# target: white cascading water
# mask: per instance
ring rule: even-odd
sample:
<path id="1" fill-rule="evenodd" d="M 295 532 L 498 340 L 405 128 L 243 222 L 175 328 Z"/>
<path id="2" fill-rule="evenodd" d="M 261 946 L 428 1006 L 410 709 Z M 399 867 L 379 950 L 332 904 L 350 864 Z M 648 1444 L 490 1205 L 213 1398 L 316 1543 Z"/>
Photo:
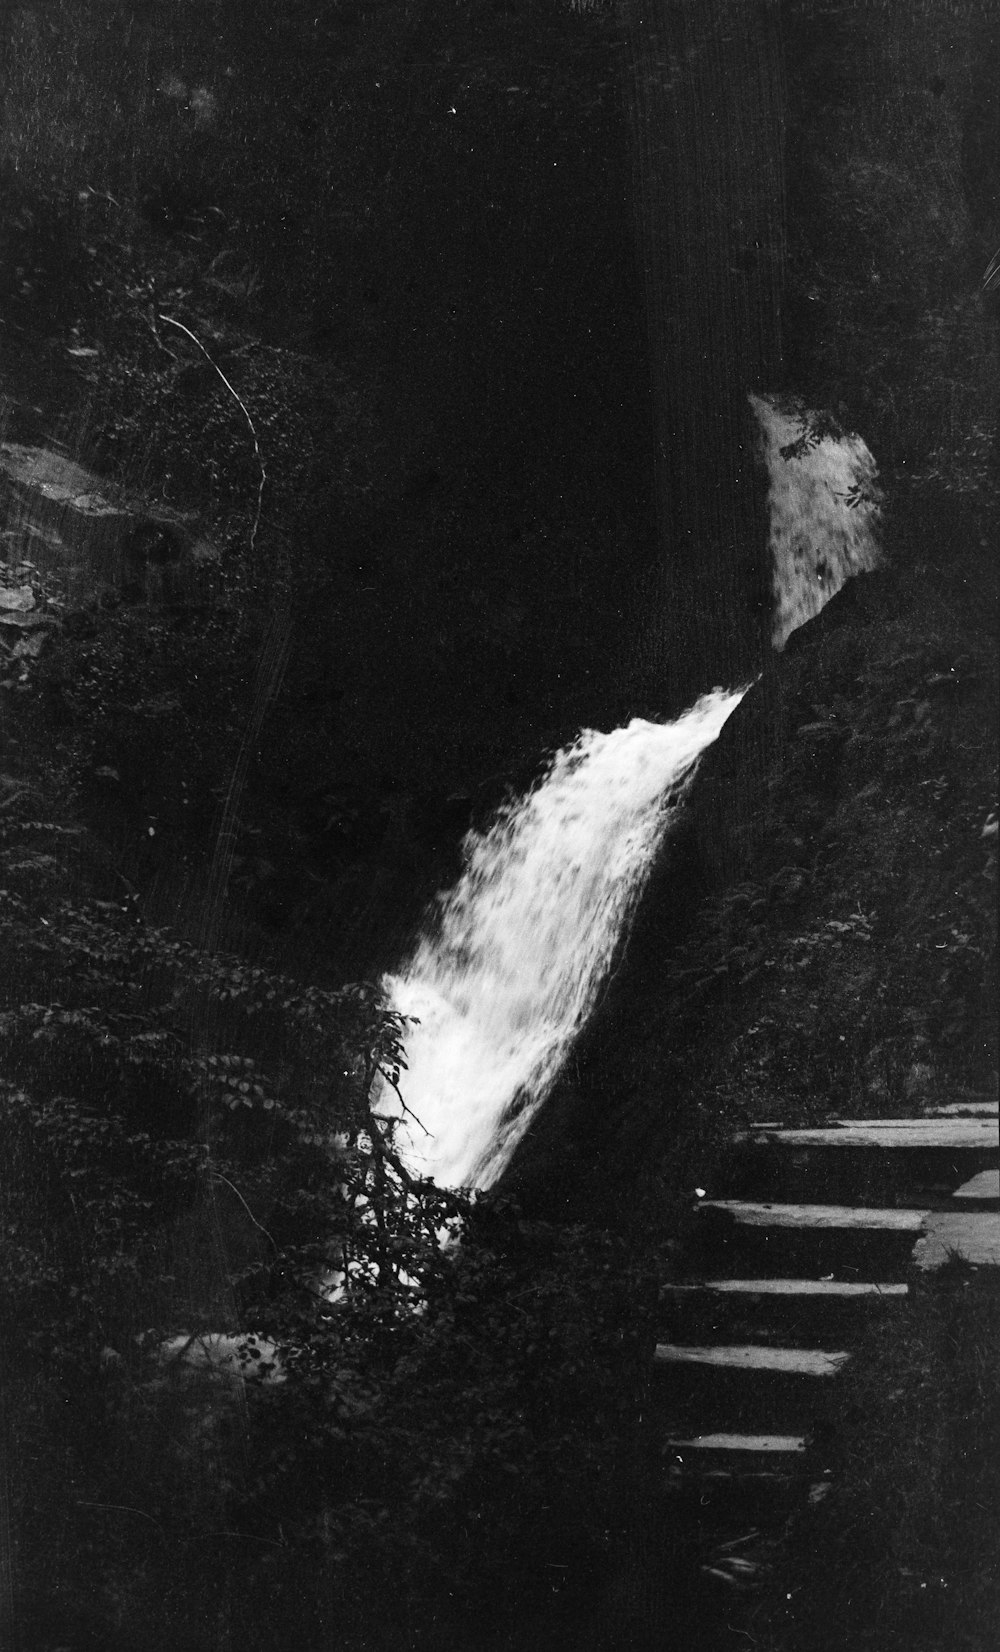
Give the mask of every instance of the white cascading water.
<path id="1" fill-rule="evenodd" d="M 408 1030 L 403 1091 L 408 1113 L 398 1119 L 396 1143 L 411 1169 L 446 1186 L 489 1186 L 496 1181 L 549 1091 L 596 1000 L 669 822 L 680 805 L 699 758 L 746 692 L 716 689 L 672 723 L 658 724 L 638 719 L 610 733 L 587 731 L 554 757 L 545 776 L 527 797 L 503 808 L 485 834 L 471 833 L 464 844 L 466 870 L 453 890 L 442 896 L 408 963 L 382 983 L 395 1010 L 420 1022 Z M 379 1104 L 385 1115 L 400 1112 L 392 1093 L 386 1091 Z"/>
<path id="2" fill-rule="evenodd" d="M 453 890 L 441 896 L 407 963 L 382 982 L 393 1008 L 414 1020 L 406 1035 L 405 1113 L 387 1085 L 377 1105 L 396 1120 L 396 1143 L 412 1171 L 448 1187 L 495 1184 L 556 1079 L 606 979 L 656 853 L 698 762 L 746 691 L 714 690 L 671 724 L 637 720 L 608 734 L 588 730 L 553 758 L 547 773 L 526 798 L 504 808 L 484 834 L 471 833 L 464 846 L 466 870 Z M 875 535 L 881 499 L 874 460 L 865 443 L 825 417 L 816 436 L 816 418 L 794 400 L 751 395 L 769 481 L 770 542 L 775 600 L 772 643 L 781 650 L 791 632 L 815 616 L 850 576 L 876 567 L 880 555 Z"/>
<path id="3" fill-rule="evenodd" d="M 881 514 L 881 496 L 874 457 L 860 436 L 839 431 L 833 420 L 823 420 L 834 430 L 787 457 L 781 449 L 795 448 L 814 418 L 795 401 L 774 396 L 749 396 L 760 429 L 762 453 L 769 480 L 770 541 L 774 597 L 772 643 L 781 650 L 791 633 L 814 617 L 851 576 L 875 568 L 880 557 L 875 531 Z"/>

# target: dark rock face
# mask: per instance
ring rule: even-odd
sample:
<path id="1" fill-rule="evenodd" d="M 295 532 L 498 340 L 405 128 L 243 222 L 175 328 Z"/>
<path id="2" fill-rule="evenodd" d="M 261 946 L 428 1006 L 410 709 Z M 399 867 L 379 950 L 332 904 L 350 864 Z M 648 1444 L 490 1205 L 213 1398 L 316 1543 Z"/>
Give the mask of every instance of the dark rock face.
<path id="1" fill-rule="evenodd" d="M 935 1089 L 989 1088 L 996 1076 L 991 892 L 996 878 L 995 838 L 989 830 L 998 701 L 990 603 L 984 601 L 978 623 L 950 603 L 968 580 L 987 585 L 985 566 L 973 561 L 962 572 L 863 576 L 850 583 L 765 671 L 704 758 L 685 822 L 666 846 L 616 976 L 561 1085 L 515 1166 L 514 1181 L 545 1202 L 549 1175 L 560 1208 L 621 1211 L 634 1199 L 633 1172 L 670 1208 L 669 1192 L 721 1125 L 744 1119 L 889 1111 Z M 702 1122 L 686 1148 L 677 1138 L 694 1117 Z"/>

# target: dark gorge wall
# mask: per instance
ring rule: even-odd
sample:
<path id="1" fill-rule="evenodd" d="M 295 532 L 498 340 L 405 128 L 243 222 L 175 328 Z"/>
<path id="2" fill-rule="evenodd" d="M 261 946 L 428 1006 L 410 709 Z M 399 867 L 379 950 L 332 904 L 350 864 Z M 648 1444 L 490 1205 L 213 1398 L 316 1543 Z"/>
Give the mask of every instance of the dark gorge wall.
<path id="1" fill-rule="evenodd" d="M 633 63 L 632 114 L 637 180 L 636 226 L 645 286 L 650 377 L 653 385 L 659 557 L 650 590 L 656 615 L 640 645 L 671 690 L 671 708 L 711 684 L 745 681 L 756 670 L 767 621 L 766 524 L 756 468 L 756 441 L 746 403 L 747 392 L 783 388 L 781 309 L 785 251 L 784 164 L 785 93 L 780 7 L 766 0 L 747 5 L 643 5 L 636 0 L 628 12 Z"/>
<path id="2" fill-rule="evenodd" d="M 708 1185 L 727 1137 L 740 1122 L 890 1114 L 934 1099 L 993 1094 L 997 1079 L 996 1021 L 994 764 L 997 745 L 996 592 L 981 558 L 963 566 L 858 576 L 770 664 L 703 760 L 686 817 L 667 844 L 604 1000 L 514 1167 L 512 1183 L 539 1207 L 670 1235 L 696 1184 Z"/>

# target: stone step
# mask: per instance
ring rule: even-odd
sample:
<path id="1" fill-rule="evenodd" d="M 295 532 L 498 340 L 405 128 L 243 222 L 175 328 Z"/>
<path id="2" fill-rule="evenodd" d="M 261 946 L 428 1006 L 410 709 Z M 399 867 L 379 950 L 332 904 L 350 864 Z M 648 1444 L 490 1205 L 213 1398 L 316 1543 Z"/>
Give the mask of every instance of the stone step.
<path id="1" fill-rule="evenodd" d="M 921 1271 L 934 1271 L 955 1259 L 977 1268 L 1000 1269 L 1000 1211 L 975 1212 L 958 1209 L 953 1212 L 936 1212 L 929 1215 L 924 1224 L 924 1232 L 914 1250 L 913 1261 Z"/>
<path id="2" fill-rule="evenodd" d="M 946 1201 L 957 1184 L 1000 1161 L 997 1125 L 991 1117 L 839 1121 L 817 1128 L 754 1127 L 736 1139 L 743 1147 L 720 1191 L 735 1196 L 746 1194 L 779 1200 L 792 1194 L 797 1198 L 887 1206 Z"/>
<path id="3" fill-rule="evenodd" d="M 703 1465 L 741 1462 L 745 1465 L 764 1461 L 772 1463 L 777 1460 L 804 1461 L 808 1450 L 807 1437 L 800 1434 L 752 1434 L 728 1432 L 716 1432 L 683 1437 L 670 1437 L 666 1443 L 666 1450 L 682 1460 L 694 1460 Z"/>
<path id="4" fill-rule="evenodd" d="M 831 1229 L 849 1231 L 854 1230 L 919 1233 L 927 1212 L 922 1209 L 906 1209 L 777 1202 L 745 1200 L 705 1200 L 698 1208 L 700 1213 L 714 1211 L 748 1228 Z"/>
<path id="5" fill-rule="evenodd" d="M 735 1143 L 762 1137 L 791 1142 L 816 1142 L 822 1145 L 890 1146 L 909 1136 L 920 1142 L 938 1143 L 945 1146 L 973 1146 L 983 1142 L 997 1149 L 997 1116 L 968 1118 L 927 1112 L 920 1117 L 902 1118 L 833 1118 L 823 1125 L 756 1125 L 736 1133 L 732 1139 Z"/>
<path id="6" fill-rule="evenodd" d="M 850 1356 L 846 1351 L 769 1347 L 754 1344 L 693 1346 L 681 1344 L 658 1344 L 653 1357 L 654 1386 L 651 1397 L 672 1438 L 704 1433 L 708 1429 L 744 1434 L 810 1432 L 830 1417 L 835 1378 Z"/>
<path id="7" fill-rule="evenodd" d="M 703 1201 L 697 1208 L 697 1221 L 688 1262 L 691 1273 L 702 1278 L 709 1274 L 765 1277 L 806 1277 L 822 1281 L 895 1282 L 904 1280 L 909 1270 L 912 1250 L 928 1211 L 919 1209 L 715 1199 Z"/>
<path id="8" fill-rule="evenodd" d="M 1000 1099 L 994 1098 L 942 1104 L 930 1107 L 917 1114 L 911 1112 L 895 1115 L 882 1115 L 869 1121 L 883 1125 L 906 1124 L 913 1122 L 914 1118 L 932 1120 L 962 1118 L 1000 1118 Z M 754 1129 L 781 1129 L 787 1127 L 781 1121 L 755 1121 Z M 826 1121 L 827 1125 L 842 1123 L 852 1125 L 866 1121 L 856 1119 L 840 1119 L 833 1117 Z"/>
<path id="9" fill-rule="evenodd" d="M 681 1293 L 697 1291 L 728 1293 L 736 1295 L 801 1298 L 812 1297 L 839 1300 L 875 1299 L 905 1296 L 908 1292 L 908 1285 L 898 1282 L 855 1282 L 820 1280 L 804 1278 L 771 1278 L 749 1279 L 724 1278 L 666 1285 L 663 1290 Z"/>
<path id="10" fill-rule="evenodd" d="M 978 1206 L 994 1207 L 1000 1203 L 1000 1167 L 982 1171 L 954 1191 L 951 1199 L 966 1208 Z"/>
<path id="11" fill-rule="evenodd" d="M 778 1526 L 792 1510 L 825 1495 L 831 1481 L 810 1440 L 825 1438 L 836 1419 L 837 1383 L 865 1317 L 906 1303 L 912 1266 L 936 1267 L 954 1248 L 974 1261 L 1000 1261 L 1000 1175 L 996 1103 L 947 1103 L 918 1118 L 833 1121 L 819 1128 L 758 1126 L 736 1139 L 742 1149 L 721 1192 L 742 1196 L 702 1198 L 686 1260 L 690 1276 L 665 1284 L 660 1293 L 664 1330 L 653 1354 L 653 1410 L 663 1418 L 666 1492 L 708 1528 L 746 1519 Z"/>
<path id="12" fill-rule="evenodd" d="M 759 1126 L 737 1135 L 733 1140 L 755 1143 L 771 1142 L 788 1146 L 871 1147 L 898 1149 L 907 1145 L 953 1147 L 975 1147 L 998 1152 L 997 1126 L 992 1118 L 941 1117 L 919 1117 L 905 1119 L 841 1120 L 825 1126 L 788 1128 L 769 1125 Z"/>
<path id="13" fill-rule="evenodd" d="M 697 1366 L 730 1371 L 822 1378 L 834 1377 L 851 1357 L 849 1351 L 769 1347 L 753 1344 L 694 1346 L 682 1344 L 657 1344 L 654 1353 L 654 1365 L 659 1366 Z"/>
<path id="14" fill-rule="evenodd" d="M 755 1434 L 722 1432 L 668 1438 L 663 1447 L 667 1490 L 672 1498 L 688 1505 L 700 1522 L 722 1516 L 726 1522 L 757 1523 L 777 1516 L 784 1519 L 793 1507 L 803 1505 L 816 1485 L 826 1489 L 830 1481 L 821 1478 L 824 1465 L 803 1434 Z"/>
<path id="15" fill-rule="evenodd" d="M 741 1340 L 795 1346 L 844 1346 L 876 1313 L 884 1314 L 906 1299 L 909 1287 L 903 1282 L 879 1281 L 867 1282 L 766 1277 L 753 1279 L 717 1278 L 667 1284 L 660 1291 L 662 1323 L 670 1341 L 700 1343 Z"/>
<path id="16" fill-rule="evenodd" d="M 693 1468 L 668 1461 L 665 1476 L 665 1490 L 670 1503 L 700 1527 L 730 1532 L 735 1528 L 783 1526 L 792 1512 L 812 1501 L 819 1501 L 829 1488 L 830 1480 L 810 1480 L 808 1475 L 763 1468 L 743 1471 L 725 1468 Z"/>

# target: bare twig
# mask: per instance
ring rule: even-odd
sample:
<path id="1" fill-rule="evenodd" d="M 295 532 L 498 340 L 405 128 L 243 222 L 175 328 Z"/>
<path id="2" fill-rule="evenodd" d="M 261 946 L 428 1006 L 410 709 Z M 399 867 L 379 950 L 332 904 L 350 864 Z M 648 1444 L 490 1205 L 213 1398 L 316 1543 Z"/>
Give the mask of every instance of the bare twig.
<path id="1" fill-rule="evenodd" d="M 152 305 L 150 305 L 145 317 L 147 325 L 153 337 L 158 348 L 175 362 L 179 359 L 175 351 L 171 350 L 164 341 L 156 324 L 156 317 Z"/>
<path id="2" fill-rule="evenodd" d="M 207 1532 L 204 1539 L 215 1538 L 227 1538 L 247 1542 L 260 1543 L 280 1548 L 289 1548 L 288 1544 L 283 1540 L 272 1539 L 261 1535 L 229 1530 L 220 1530 Z"/>
<path id="3" fill-rule="evenodd" d="M 216 373 L 243 413 L 251 433 L 259 472 L 259 480 L 254 521 L 250 539 L 250 550 L 254 549 L 260 522 L 263 496 L 267 478 L 254 422 L 246 405 L 228 378 L 196 335 L 183 323 L 168 315 L 157 313 L 158 320 L 179 330 L 193 342 Z"/>
<path id="4" fill-rule="evenodd" d="M 379 1071 L 382 1077 L 392 1088 L 399 1102 L 404 1114 L 408 1116 L 423 1130 L 424 1134 L 429 1136 L 432 1134 L 413 1111 L 405 1102 L 398 1086 L 386 1070 L 380 1067 Z"/>
<path id="5" fill-rule="evenodd" d="M 163 1528 L 160 1522 L 146 1512 L 131 1506 L 83 1500 L 77 1500 L 76 1506 L 130 1514 L 155 1526 L 162 1532 Z"/>
<path id="6" fill-rule="evenodd" d="M 225 1175 L 213 1168 L 210 1173 L 216 1179 L 228 1187 L 238 1199 L 255 1227 L 264 1234 L 276 1252 L 280 1249 L 272 1236 L 264 1226 L 257 1220 L 243 1196 L 238 1189 Z"/>

